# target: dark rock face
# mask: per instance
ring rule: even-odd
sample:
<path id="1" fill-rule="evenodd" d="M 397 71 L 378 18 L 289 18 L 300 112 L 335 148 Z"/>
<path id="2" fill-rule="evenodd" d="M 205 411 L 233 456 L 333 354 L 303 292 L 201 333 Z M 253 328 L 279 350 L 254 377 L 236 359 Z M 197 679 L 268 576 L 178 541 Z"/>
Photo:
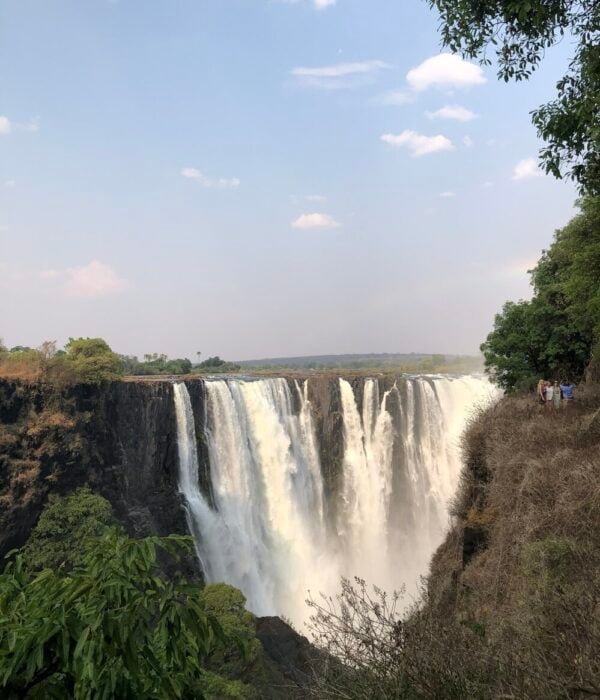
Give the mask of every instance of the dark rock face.
<path id="1" fill-rule="evenodd" d="M 322 661 L 324 654 L 311 644 L 308 639 L 298 633 L 289 625 L 278 617 L 264 617 L 256 619 L 256 629 L 257 637 L 262 644 L 265 656 L 265 664 L 271 676 L 268 694 L 260 697 L 277 698 L 303 698 L 314 697 L 310 692 L 312 674 L 317 665 Z"/>
<path id="2" fill-rule="evenodd" d="M 109 500 L 118 519 L 132 536 L 163 535 L 174 533 L 187 534 L 185 515 L 177 487 L 178 459 L 172 384 L 168 382 L 136 383 L 115 383 L 103 386 L 79 385 L 62 390 L 46 386 L 0 381 L 0 556 L 24 544 L 50 494 L 64 494 L 86 484 Z"/>

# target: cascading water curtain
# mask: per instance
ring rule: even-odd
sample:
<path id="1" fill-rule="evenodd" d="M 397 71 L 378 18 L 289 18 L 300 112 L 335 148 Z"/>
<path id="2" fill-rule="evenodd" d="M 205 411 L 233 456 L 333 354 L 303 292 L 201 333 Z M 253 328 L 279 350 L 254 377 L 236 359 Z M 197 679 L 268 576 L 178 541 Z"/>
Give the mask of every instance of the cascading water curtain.
<path id="1" fill-rule="evenodd" d="M 459 436 L 471 408 L 491 398 L 490 384 L 484 379 L 471 377 L 453 379 L 440 377 L 403 380 L 381 395 L 377 380 L 364 380 L 361 412 L 349 381 L 339 380 L 344 429 L 344 459 L 336 522 L 327 524 L 321 466 L 306 383 L 291 385 L 284 379 L 206 381 L 207 433 L 214 508 L 210 507 L 198 486 L 198 461 L 192 409 L 185 383 L 175 385 L 181 491 L 185 498 L 190 529 L 197 539 L 197 551 L 208 581 L 225 581 L 243 590 L 251 610 L 260 615 L 282 614 L 301 624 L 307 617 L 306 592 L 333 594 L 338 590 L 340 577 L 358 575 L 388 591 L 405 585 L 413 591 L 435 547 L 440 543 L 447 521 L 446 509 L 460 473 Z M 391 401 L 399 408 L 392 416 Z"/>

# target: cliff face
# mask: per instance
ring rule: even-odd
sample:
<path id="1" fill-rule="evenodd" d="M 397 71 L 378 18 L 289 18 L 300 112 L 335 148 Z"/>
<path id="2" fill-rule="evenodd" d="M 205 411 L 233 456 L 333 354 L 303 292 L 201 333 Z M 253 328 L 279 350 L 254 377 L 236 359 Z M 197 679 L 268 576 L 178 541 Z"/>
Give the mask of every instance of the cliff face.
<path id="1" fill-rule="evenodd" d="M 168 382 L 146 383 L 116 383 L 104 386 L 79 385 L 60 390 L 49 386 L 0 381 L 0 556 L 25 542 L 50 494 L 65 494 L 87 483 L 110 501 L 117 517 L 131 535 L 186 533 L 185 519 L 177 489 L 177 455 L 176 428 L 172 404 L 172 387 Z"/>

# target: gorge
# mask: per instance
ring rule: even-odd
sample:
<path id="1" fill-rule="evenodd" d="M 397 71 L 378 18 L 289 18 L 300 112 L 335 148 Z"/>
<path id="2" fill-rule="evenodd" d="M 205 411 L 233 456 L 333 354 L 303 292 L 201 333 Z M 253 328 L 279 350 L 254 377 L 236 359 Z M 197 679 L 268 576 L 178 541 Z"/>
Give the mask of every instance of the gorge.
<path id="1" fill-rule="evenodd" d="M 206 581 L 223 580 L 243 590 L 251 610 L 259 615 L 284 615 L 300 625 L 306 617 L 306 593 L 335 593 L 341 576 L 359 576 L 389 591 L 405 586 L 413 593 L 448 525 L 447 505 L 457 484 L 460 469 L 459 438 L 468 416 L 479 406 L 489 402 L 495 391 L 485 378 L 476 376 L 380 376 L 375 378 L 320 374 L 272 378 L 166 379 L 59 387 L 0 380 L 0 412 L 2 451 L 0 555 L 24 543 L 49 497 L 87 485 L 109 500 L 118 519 L 133 537 L 193 532 L 201 567 L 189 561 L 188 573 L 196 576 L 201 568 Z"/>

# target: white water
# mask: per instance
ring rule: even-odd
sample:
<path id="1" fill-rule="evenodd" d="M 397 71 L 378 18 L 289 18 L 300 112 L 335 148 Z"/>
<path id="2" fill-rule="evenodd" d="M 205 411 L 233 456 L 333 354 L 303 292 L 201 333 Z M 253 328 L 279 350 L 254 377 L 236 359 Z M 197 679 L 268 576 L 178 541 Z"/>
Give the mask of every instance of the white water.
<path id="1" fill-rule="evenodd" d="M 282 614 L 299 623 L 307 618 L 306 591 L 335 593 L 341 576 L 357 575 L 389 591 L 407 584 L 411 591 L 443 535 L 448 520 L 447 506 L 457 482 L 460 466 L 458 439 L 473 405 L 490 399 L 490 385 L 483 379 L 467 377 L 459 379 L 419 378 L 399 382 L 381 396 L 377 380 L 365 380 L 360 411 L 350 383 L 341 379 L 339 385 L 344 428 L 344 454 L 340 487 L 328 510 L 324 501 L 324 483 L 306 383 L 291 387 L 285 379 L 206 381 L 208 446 L 214 507 L 210 506 L 198 487 L 198 460 L 192 408 L 185 384 L 175 385 L 180 471 L 179 487 L 186 500 L 189 528 L 196 538 L 198 555 L 208 581 L 228 581 L 246 594 L 249 608 L 259 615 Z M 326 512 L 336 513 L 329 523 Z"/>

